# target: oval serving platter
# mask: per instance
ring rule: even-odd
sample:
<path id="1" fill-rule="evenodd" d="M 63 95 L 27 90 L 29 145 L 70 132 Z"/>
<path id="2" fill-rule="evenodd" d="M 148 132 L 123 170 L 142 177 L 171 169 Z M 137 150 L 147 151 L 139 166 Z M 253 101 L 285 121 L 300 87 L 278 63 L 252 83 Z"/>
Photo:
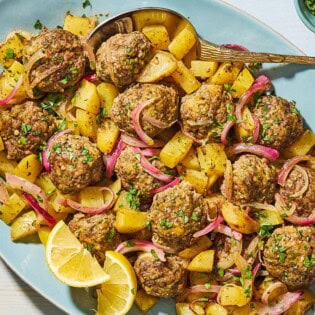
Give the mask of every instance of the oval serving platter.
<path id="1" fill-rule="evenodd" d="M 223 3 L 215 0 L 200 0 L 196 1 L 186 0 L 134 0 L 130 1 L 122 0 L 91 0 L 92 7 L 83 8 L 81 0 L 14 0 L 0 0 L 0 18 L 1 22 L 0 37 L 1 41 L 12 29 L 24 29 L 35 33 L 33 26 L 37 19 L 50 28 L 62 24 L 64 15 L 68 11 L 77 15 L 87 14 L 85 15 L 101 14 L 100 20 L 131 9 L 141 7 L 163 7 L 175 10 L 189 18 L 196 28 L 200 36 L 218 44 L 227 43 L 238 43 L 254 51 L 265 51 L 288 54 L 303 54 L 299 50 L 278 34 L 251 17 L 242 13 Z M 73 315 L 94 314 L 95 302 L 88 290 L 70 288 L 58 282 L 50 272 L 45 262 L 44 253 L 44 248 L 41 244 L 13 243 L 10 239 L 10 230 L 4 223 L 0 221 L 0 255 L 13 271 L 37 291 L 65 312 Z M 268 67 L 265 72 L 272 80 L 278 95 L 297 102 L 297 105 L 306 121 L 306 124 L 314 129 L 315 119 L 312 94 L 315 80 L 315 69 L 304 66 L 287 65 L 280 65 L 273 67 Z M 148 315 L 156 315 L 175 314 L 175 304 L 172 300 L 163 299 L 149 311 Z M 129 314 L 134 315 L 141 313 L 135 306 Z"/>

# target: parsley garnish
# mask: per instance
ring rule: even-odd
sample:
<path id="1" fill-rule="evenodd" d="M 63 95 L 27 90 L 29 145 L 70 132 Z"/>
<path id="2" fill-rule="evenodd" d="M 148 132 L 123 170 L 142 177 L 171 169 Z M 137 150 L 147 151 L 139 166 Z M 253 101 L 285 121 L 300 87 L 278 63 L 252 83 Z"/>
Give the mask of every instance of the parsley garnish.
<path id="1" fill-rule="evenodd" d="M 43 25 L 39 19 L 36 19 L 38 20 L 34 23 L 33 27 L 38 30 L 41 30 L 43 27 Z"/>
<path id="2" fill-rule="evenodd" d="M 82 5 L 84 9 L 88 7 L 88 5 L 91 9 L 92 7 L 92 6 L 89 0 L 84 0 L 84 3 L 83 1 Z"/>
<path id="3" fill-rule="evenodd" d="M 16 56 L 13 49 L 6 49 L 5 53 L 4 60 L 14 59 Z"/>

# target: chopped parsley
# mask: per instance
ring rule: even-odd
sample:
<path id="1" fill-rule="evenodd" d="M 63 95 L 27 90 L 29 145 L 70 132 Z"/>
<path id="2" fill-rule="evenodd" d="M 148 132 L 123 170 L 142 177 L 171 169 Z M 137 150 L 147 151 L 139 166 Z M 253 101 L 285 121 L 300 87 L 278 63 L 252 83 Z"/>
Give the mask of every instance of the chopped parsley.
<path id="1" fill-rule="evenodd" d="M 125 246 L 127 247 L 131 247 L 135 246 L 135 243 L 133 241 L 129 240 L 127 242 L 126 240 Z"/>
<path id="2" fill-rule="evenodd" d="M 21 127 L 22 133 L 26 135 L 27 134 L 32 130 L 32 126 L 25 123 L 22 123 Z"/>
<path id="3" fill-rule="evenodd" d="M 258 234 L 263 237 L 270 237 L 271 235 L 270 231 L 273 229 L 273 225 L 272 224 L 268 222 L 263 222 L 265 223 L 262 223 L 259 231 Z"/>
<path id="4" fill-rule="evenodd" d="M 23 136 L 19 138 L 18 143 L 19 144 L 26 145 L 27 143 L 27 138 L 26 138 Z"/>
<path id="5" fill-rule="evenodd" d="M 84 0 L 82 4 L 82 6 L 84 9 L 88 7 L 88 5 L 91 9 L 92 7 L 92 6 L 89 0 Z"/>
<path id="6" fill-rule="evenodd" d="M 131 184 L 129 190 L 126 195 L 126 200 L 129 202 L 129 206 L 133 209 L 139 210 L 140 208 L 140 203 L 139 198 L 140 194 L 140 190 L 135 189 Z"/>
<path id="7" fill-rule="evenodd" d="M 109 242 L 113 242 L 112 241 L 115 235 L 115 229 L 112 227 L 109 231 L 106 236 L 106 240 Z"/>
<path id="8" fill-rule="evenodd" d="M 41 30 L 43 27 L 43 25 L 39 19 L 37 19 L 37 20 L 34 24 L 34 26 L 33 24 L 34 29 Z"/>
<path id="9" fill-rule="evenodd" d="M 191 219 L 195 221 L 199 221 L 199 218 L 197 213 L 195 212 L 193 212 L 191 218 Z"/>
<path id="10" fill-rule="evenodd" d="M 14 59 L 16 56 L 13 49 L 6 49 L 5 53 L 4 60 L 7 60 Z"/>
<path id="11" fill-rule="evenodd" d="M 64 96 L 62 94 L 54 93 L 56 94 L 50 93 L 52 94 L 48 94 L 40 103 L 41 107 L 51 113 L 54 113 L 55 109 L 60 106 L 61 102 L 64 100 Z"/>
<path id="12" fill-rule="evenodd" d="M 67 118 L 65 118 L 61 120 L 58 125 L 58 131 L 62 131 L 65 130 L 67 124 L 66 119 Z"/>
<path id="13" fill-rule="evenodd" d="M 157 254 L 155 250 L 151 249 L 151 253 L 152 255 L 155 259 L 159 259 Z"/>
<path id="14" fill-rule="evenodd" d="M 81 154 L 85 157 L 82 162 L 84 164 L 88 163 L 89 162 L 93 162 L 93 157 L 91 156 L 89 151 L 85 148 L 83 148 L 81 152 Z"/>
<path id="15" fill-rule="evenodd" d="M 161 218 L 160 221 L 160 226 L 164 227 L 168 229 L 172 228 L 174 224 L 172 223 L 174 222 L 169 221 L 165 218 Z"/>

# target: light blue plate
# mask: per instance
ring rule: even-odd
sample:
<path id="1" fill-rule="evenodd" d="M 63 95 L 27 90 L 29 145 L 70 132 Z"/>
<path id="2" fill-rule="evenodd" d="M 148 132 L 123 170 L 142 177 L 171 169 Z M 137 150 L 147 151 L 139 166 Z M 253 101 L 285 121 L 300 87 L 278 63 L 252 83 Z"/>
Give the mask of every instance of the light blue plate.
<path id="1" fill-rule="evenodd" d="M 91 1 L 93 9 L 88 8 L 83 10 L 81 0 L 17 0 L 13 1 L 7 0 L 0 0 L 0 19 L 1 23 L 0 38 L 4 38 L 7 33 L 13 29 L 24 29 L 34 32 L 33 25 L 38 18 L 43 24 L 49 27 L 54 27 L 63 23 L 63 17 L 66 11 L 80 15 L 84 14 L 89 15 L 100 13 L 114 15 L 133 8 L 153 6 L 170 8 L 179 12 L 188 17 L 195 26 L 202 37 L 216 43 L 237 43 L 256 51 L 267 51 L 276 53 L 301 54 L 299 50 L 280 36 L 256 20 L 237 11 L 215 0 L 153 0 L 148 1 L 142 0 L 99 0 Z M 36 244 L 12 243 L 10 239 L 10 232 L 8 227 L 0 221 L 0 255 L 15 272 L 27 283 L 57 306 L 72 315 L 89 314 L 95 306 L 94 301 L 84 289 L 72 289 L 59 283 L 50 273 L 45 263 L 43 246 Z M 291 100 L 295 100 L 308 125 L 314 128 L 315 124 L 314 105 L 314 94 L 315 72 L 314 68 L 290 65 L 273 67 L 267 71 L 276 88 L 277 94 Z M 175 314 L 174 302 L 168 300 L 162 300 L 147 314 Z M 139 310 L 135 307 L 131 314 L 140 314 Z"/>

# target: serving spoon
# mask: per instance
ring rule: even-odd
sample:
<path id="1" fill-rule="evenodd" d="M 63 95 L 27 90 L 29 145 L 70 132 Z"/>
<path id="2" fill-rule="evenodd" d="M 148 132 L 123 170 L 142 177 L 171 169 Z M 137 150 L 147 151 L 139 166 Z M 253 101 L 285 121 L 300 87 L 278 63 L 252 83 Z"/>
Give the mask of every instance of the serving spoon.
<path id="1" fill-rule="evenodd" d="M 278 63 L 301 64 L 306 64 L 315 65 L 315 57 L 305 56 L 286 55 L 262 52 L 255 52 L 236 50 L 217 45 L 198 37 L 197 40 L 197 59 L 208 61 L 208 60 L 222 62 L 239 62 L 252 63 L 256 62 L 267 63 Z M 148 8 L 140 8 L 128 11 L 115 16 L 101 23 L 92 31 L 87 40 L 95 53 L 100 46 L 100 45 L 110 37 L 118 33 L 129 33 L 135 30 L 133 15 L 144 12 L 155 11 L 158 13 L 171 16 L 174 20 L 178 21 L 183 20 L 190 24 L 193 30 L 196 30 L 189 20 L 179 13 L 170 9 L 162 8 L 146 7 Z M 153 24 L 158 24 L 153 21 L 148 20 L 148 25 Z"/>

